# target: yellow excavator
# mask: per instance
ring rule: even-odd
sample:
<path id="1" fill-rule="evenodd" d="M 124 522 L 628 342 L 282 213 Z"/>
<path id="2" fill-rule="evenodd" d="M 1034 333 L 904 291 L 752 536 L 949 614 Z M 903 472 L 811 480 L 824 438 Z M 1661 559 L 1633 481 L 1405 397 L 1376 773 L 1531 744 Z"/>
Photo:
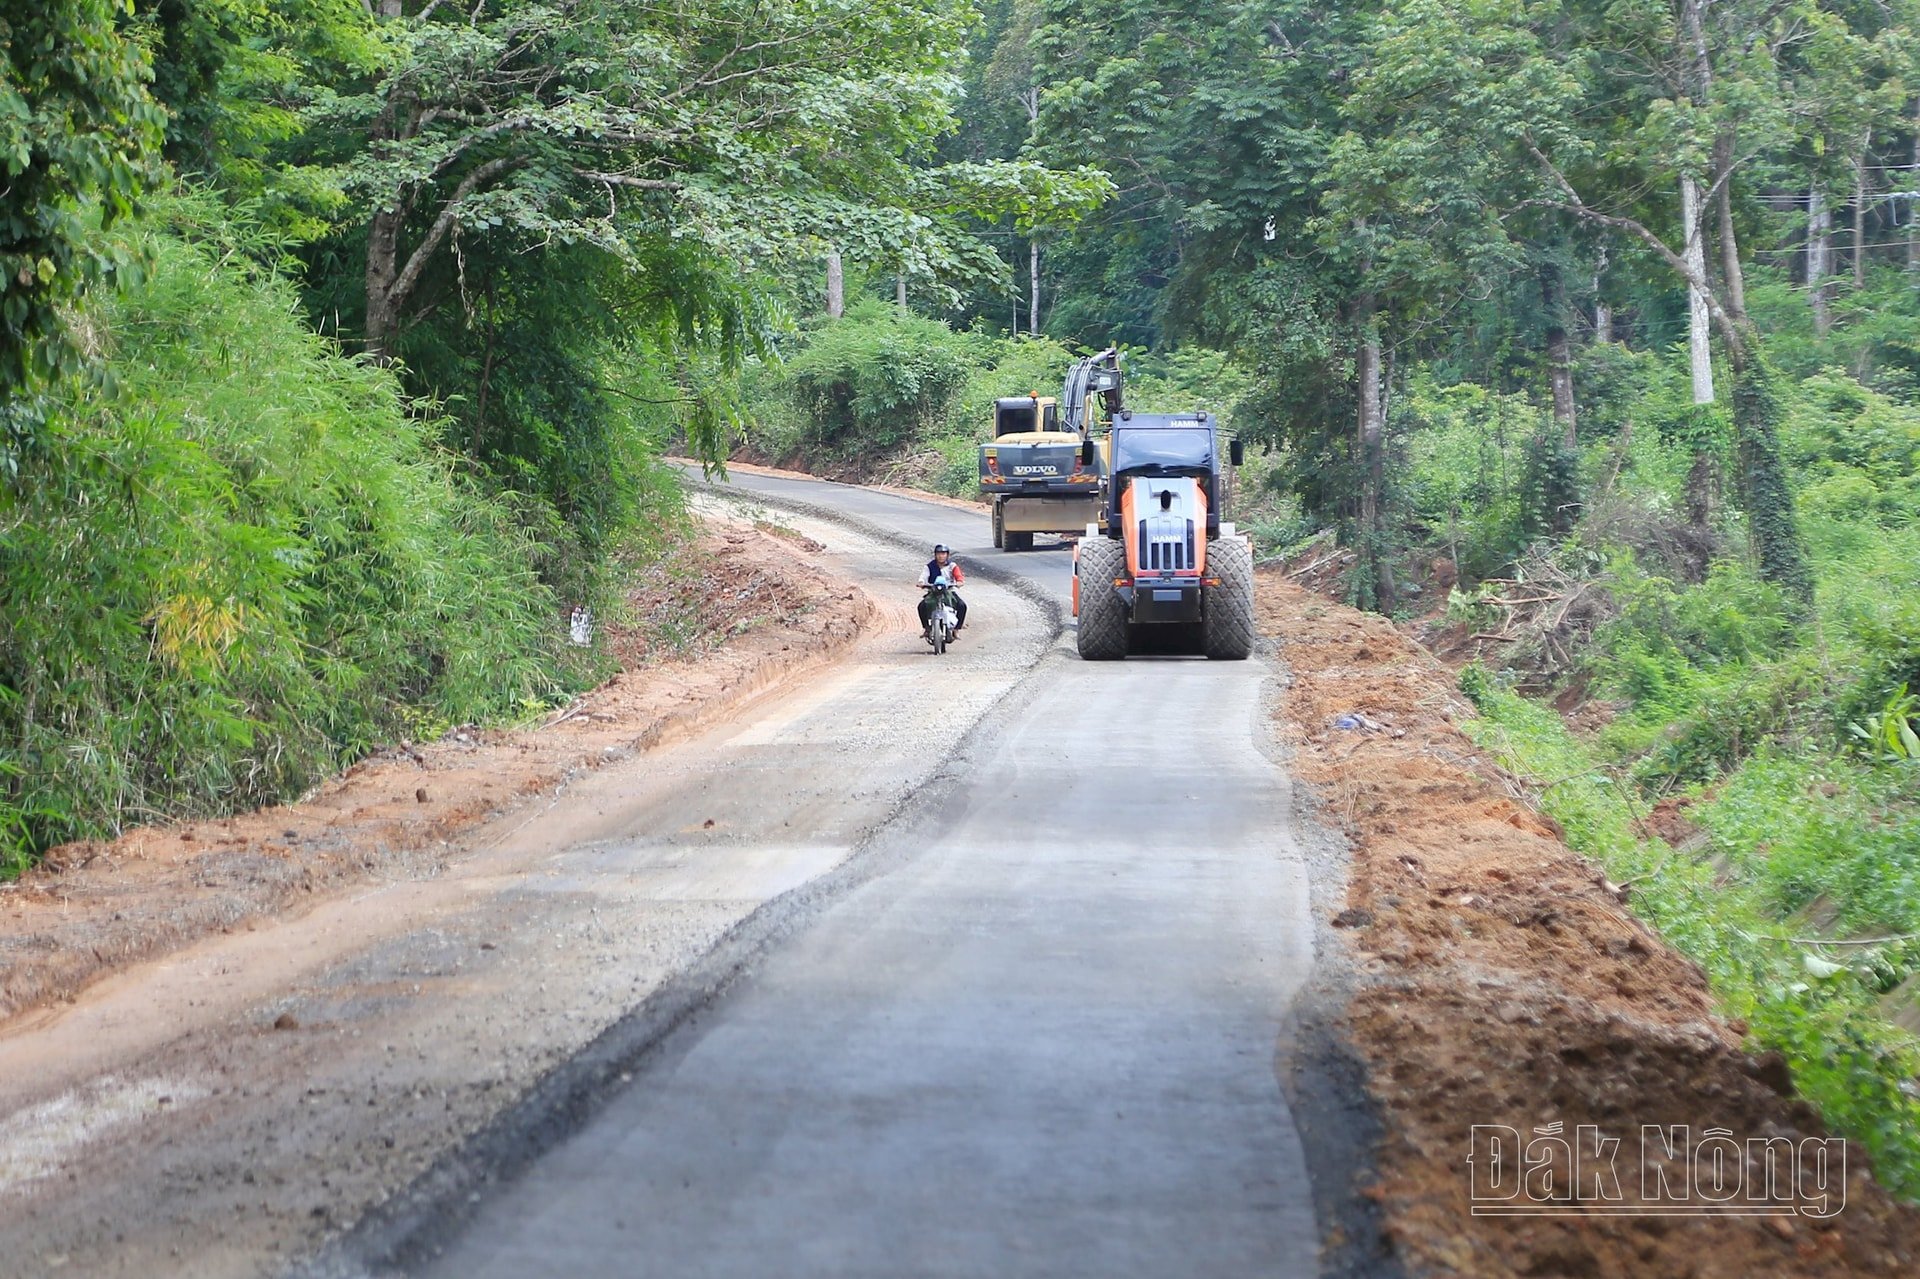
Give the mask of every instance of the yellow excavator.
<path id="1" fill-rule="evenodd" d="M 1035 534 L 1078 535 L 1090 523 L 1105 524 L 1106 439 L 1095 434 L 1121 411 L 1122 377 L 1119 352 L 1112 348 L 1077 361 L 1068 371 L 1060 397 L 1042 397 L 1038 393 L 997 399 L 994 408 L 993 439 L 979 449 L 980 494 L 991 502 L 994 547 L 1011 552 L 1032 550 Z"/>

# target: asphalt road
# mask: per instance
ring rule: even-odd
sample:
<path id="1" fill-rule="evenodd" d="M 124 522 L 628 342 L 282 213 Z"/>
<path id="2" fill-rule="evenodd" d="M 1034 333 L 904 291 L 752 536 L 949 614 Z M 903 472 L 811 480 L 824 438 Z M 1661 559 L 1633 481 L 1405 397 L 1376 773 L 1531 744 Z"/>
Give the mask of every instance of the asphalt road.
<path id="1" fill-rule="evenodd" d="M 1305 1165 L 1276 1064 L 1289 1007 L 1313 961 L 1305 862 L 1293 842 L 1283 774 L 1263 750 L 1265 664 L 1173 659 L 1090 665 L 1073 658 L 1070 622 L 855 854 L 857 872 L 794 916 L 794 925 L 647 1054 L 588 1121 L 483 1200 L 454 1232 L 415 1245 L 435 1258 L 406 1272 L 461 1279 L 501 1276 L 1279 1276 L 1315 1273 L 1316 1235 Z M 737 475 L 738 490 L 837 508 L 909 542 L 950 541 L 963 562 L 1018 574 L 1065 602 L 1066 552 L 993 553 L 984 516 L 896 496 L 802 481 Z M 950 695 L 942 658 L 901 664 L 877 698 L 923 708 Z M 859 789 L 865 760 L 850 752 L 845 786 Z M 990 615 L 961 644 L 993 644 Z"/>

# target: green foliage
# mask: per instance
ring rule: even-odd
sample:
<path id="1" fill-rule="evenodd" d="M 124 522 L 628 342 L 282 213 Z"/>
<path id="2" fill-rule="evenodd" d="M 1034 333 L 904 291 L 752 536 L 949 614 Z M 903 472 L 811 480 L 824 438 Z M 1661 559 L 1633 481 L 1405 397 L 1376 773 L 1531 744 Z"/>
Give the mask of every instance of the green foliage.
<path id="1" fill-rule="evenodd" d="M 1920 811 L 1915 811 L 1911 769 L 1870 759 L 1836 757 L 1815 751 L 1762 748 L 1691 813 L 1711 833 L 1716 850 L 1760 893 L 1769 913 L 1784 918 L 1820 900 L 1840 934 L 1920 930 Z"/>
<path id="2" fill-rule="evenodd" d="M 1862 927 L 1920 931 L 1920 813 L 1900 805 L 1899 779 L 1882 770 L 1763 750 L 1742 767 L 1714 799 L 1689 811 L 1710 832 L 1710 847 L 1688 856 L 1637 834 L 1639 803 L 1590 747 L 1574 738 L 1554 712 L 1504 690 L 1479 667 L 1468 667 L 1460 682 L 1482 716 L 1464 727 L 1510 771 L 1538 781 L 1540 808 L 1561 825 L 1572 847 L 1600 861 L 1610 877 L 1634 883 L 1633 906 L 1670 941 L 1703 965 L 1728 1015 L 1745 1018 L 1755 1047 L 1780 1050 L 1789 1060 L 1796 1088 L 1835 1127 L 1872 1152 L 1876 1178 L 1900 1195 L 1920 1195 L 1920 1107 L 1904 1087 L 1920 1066 L 1920 1046 L 1882 1017 L 1879 997 L 1920 969 L 1920 956 L 1899 945 L 1845 952 L 1850 964 L 1827 961 L 1787 937 L 1806 930 L 1805 910 L 1817 900 L 1841 905 L 1840 935 Z"/>
<path id="3" fill-rule="evenodd" d="M 994 401 L 1003 396 L 1037 393 L 1043 397 L 1059 395 L 1066 371 L 1076 356 L 1064 346 L 1048 339 L 1027 337 L 1001 338 L 978 329 L 966 335 L 965 351 L 968 364 L 965 381 L 934 429 L 938 435 L 958 440 L 963 446 L 966 473 L 962 487 L 969 490 L 977 486 L 977 458 L 974 447 L 990 433 Z"/>
<path id="4" fill-rule="evenodd" d="M 376 359 L 397 361 L 405 390 L 442 408 L 446 442 L 475 460 L 491 483 L 534 499 L 525 507 L 543 544 L 542 577 L 569 600 L 590 600 L 604 589 L 604 556 L 629 528 L 653 518 L 654 457 L 669 440 L 710 465 L 727 454 L 753 392 L 759 414 L 775 344 L 813 304 L 798 288 L 831 244 L 859 277 L 904 274 L 918 296 L 947 296 L 963 281 L 1005 282 L 1005 264 L 973 231 L 977 217 L 1010 219 L 1020 227 L 1067 226 L 1112 187 L 1098 169 L 1006 157 L 932 162 L 931 143 L 957 123 L 955 67 L 972 10 L 926 0 L 733 0 L 666 8 L 633 0 L 491 0 L 478 6 L 409 5 L 393 17 L 351 13 L 358 0 L 156 0 L 149 27 L 170 85 L 182 77 L 296 109 L 282 136 L 255 120 L 244 145 L 222 134 L 205 145 L 224 186 L 247 191 L 249 180 L 333 223 L 301 247 L 310 313 Z M 855 419 L 899 439 L 945 408 L 961 362 L 901 336 L 886 358 L 803 376 L 822 440 Z M 256 96 L 246 88 L 278 76 L 281 89 Z"/>
<path id="5" fill-rule="evenodd" d="M 812 446 L 827 453 L 852 449 L 869 453 L 892 448 L 940 423 L 968 377 L 972 343 L 967 335 L 954 334 L 946 325 L 879 302 L 868 302 L 850 312 L 843 320 L 816 329 L 804 347 L 787 361 L 784 371 L 794 400 L 806 420 Z"/>
<path id="6" fill-rule="evenodd" d="M 1541 432 L 1528 441 L 1521 491 L 1521 504 L 1526 532 L 1533 536 L 1565 534 L 1573 526 L 1581 505 L 1580 471 L 1582 458 L 1579 448 L 1566 445 L 1563 432 L 1556 426 Z"/>
<path id="7" fill-rule="evenodd" d="M 1920 760 L 1920 734 L 1916 734 L 1914 723 L 1920 716 L 1920 694 L 1909 693 L 1907 685 L 1903 683 L 1894 692 L 1883 706 L 1863 723 L 1856 721 L 1847 726 L 1860 750 L 1886 760 Z"/>
<path id="8" fill-rule="evenodd" d="M 997 336 L 981 327 L 965 332 L 872 298 L 854 305 L 840 321 L 821 321 L 806 329 L 782 363 L 757 365 L 749 376 L 745 396 L 752 440 L 761 455 L 819 463 L 846 462 L 875 466 L 897 452 L 919 450 L 936 455 L 916 472 L 920 481 L 946 493 L 971 495 L 977 488 L 977 445 L 989 436 L 994 401 L 1004 396 L 1056 396 L 1076 353 L 1046 338 Z M 1252 380 L 1226 354 L 1201 348 L 1164 353 L 1125 351 L 1127 405 L 1146 411 L 1212 408 L 1231 426 L 1231 406 Z"/>
<path id="9" fill-rule="evenodd" d="M 306 241 L 324 235 L 343 212 L 341 192 L 323 172 L 304 166 L 300 152 L 303 111 L 341 85 L 376 73 L 392 52 L 364 0 L 130 0 L 122 28 L 147 51 L 153 70 L 152 94 L 167 113 L 164 154 L 180 174 L 212 183 L 225 198 L 248 204 L 253 213 L 291 241 Z"/>
<path id="10" fill-rule="evenodd" d="M 1802 503 L 1812 512 L 1845 520 L 1866 520 L 1888 527 L 1910 522 L 1920 510 L 1920 407 L 1870 389 L 1842 370 L 1828 367 L 1800 381 L 1782 426 L 1782 446 L 1802 485 Z"/>
<path id="11" fill-rule="evenodd" d="M 1871 255 L 1864 284 L 1857 287 L 1849 274 L 1827 281 L 1835 324 L 1826 335 L 1817 334 L 1806 289 L 1779 266 L 1756 263 L 1749 270 L 1748 304 L 1756 324 L 1765 335 L 1767 354 L 1781 373 L 1794 380 L 1810 378 L 1829 370 L 1846 370 L 1863 385 L 1908 402 L 1920 386 L 1920 339 L 1915 336 L 1920 320 L 1920 300 L 1904 262 L 1904 245 L 1888 243 L 1885 234 L 1869 231 L 1882 249 L 1894 248 L 1893 261 Z"/>
<path id="12" fill-rule="evenodd" d="M 470 256 L 465 270 L 477 290 L 469 322 L 458 326 L 420 325 L 399 342 L 407 381 L 443 406 L 442 442 L 480 463 L 490 482 L 516 492 L 547 550 L 538 563 L 542 578 L 566 600 L 605 609 L 607 554 L 631 530 L 673 521 L 679 508 L 677 486 L 656 460 L 665 442 L 678 431 L 706 453 L 730 428 L 736 408 L 732 368 L 758 343 L 758 332 L 715 340 L 704 359 L 674 357 L 677 329 L 741 318 L 764 331 L 774 320 L 729 276 L 707 274 L 698 254 L 675 255 L 670 244 L 639 274 L 629 274 L 591 250 L 555 248 L 535 270 L 481 247 Z M 559 267 L 581 283 L 578 289 L 555 289 L 549 272 Z"/>
<path id="13" fill-rule="evenodd" d="M 1083 0 L 1042 0 L 1031 46 L 1041 65 L 1039 111 L 1030 142 L 1035 153 L 1057 166 L 1090 162 L 1125 179 L 1116 197 L 1081 223 L 1053 255 L 1061 292 L 1048 321 L 1049 332 L 1089 345 L 1131 341 L 1159 347 L 1165 337 L 1230 349 L 1244 343 L 1257 368 L 1292 364 L 1296 353 L 1273 339 L 1280 324 L 1330 322 L 1340 298 L 1318 287 L 1341 277 L 1341 265 L 1305 248 L 1307 222 L 1317 213 L 1345 75 L 1364 56 L 1355 39 L 1360 15 L 1283 0 L 1222 8 L 1146 0 L 1093 5 Z M 1295 311 L 1257 304 L 1274 293 L 1259 273 L 1266 267 L 1298 269 L 1322 305 Z M 1289 33 L 1310 43 L 1310 57 L 1288 49 Z"/>
<path id="14" fill-rule="evenodd" d="M 1246 367 L 1226 353 L 1196 345 L 1161 351 L 1125 351 L 1126 377 L 1125 399 L 1128 406 L 1146 412 L 1175 412 L 1205 409 L 1219 415 L 1224 429 L 1236 430 L 1234 407 L 1252 391 L 1256 380 Z"/>
<path id="15" fill-rule="evenodd" d="M 956 125 L 954 65 L 973 15 L 971 8 L 917 0 L 718 0 L 679 9 L 630 0 L 588 0 L 558 7 L 529 0 L 499 0 L 469 8 L 432 6 L 380 23 L 393 52 L 374 73 L 352 77 L 308 106 L 302 153 L 371 215 L 364 241 L 345 234 L 312 260 L 365 255 L 364 293 L 355 302 L 369 351 L 388 353 L 398 330 L 425 319 L 444 326 L 467 288 L 430 288 L 429 268 L 458 274 L 463 253 L 540 254 L 537 272 L 551 288 L 570 284 L 568 247 L 594 250 L 631 272 L 646 273 L 662 258 L 701 257 L 709 267 L 773 293 L 766 268 L 788 273 L 832 244 L 849 260 L 901 272 L 918 288 L 949 296 L 957 281 L 1005 278 L 1005 263 L 964 226 L 969 216 L 1012 217 L 1022 227 L 1067 225 L 1112 189 L 1106 175 L 1081 163 L 1052 169 L 1028 158 L 925 164 L 929 143 Z M 746 324 L 726 320 L 681 328 L 674 353 L 688 354 Z"/>
<path id="16" fill-rule="evenodd" d="M 1828 676 L 1812 653 L 1792 651 L 1796 615 L 1777 588 L 1759 580 L 1746 566 L 1729 561 L 1715 562 L 1706 581 L 1689 589 L 1640 568 L 1630 555 L 1617 554 L 1610 566 L 1610 587 L 1618 615 L 1596 632 L 1592 665 L 1599 689 L 1628 702 L 1629 712 L 1607 729 L 1606 743 L 1618 756 L 1630 760 L 1641 783 L 1660 786 L 1706 780 L 1733 766 L 1764 741 L 1820 727 L 1822 706 L 1830 695 Z"/>
<path id="17" fill-rule="evenodd" d="M 1911 1043 L 1889 1034 L 1885 1024 L 1851 998 L 1854 982 L 1846 981 L 1830 992 L 1823 986 L 1783 997 L 1756 1000 L 1748 1021 L 1754 1038 L 1786 1056 L 1797 1090 L 1810 1099 L 1832 1127 L 1863 1145 L 1872 1156 L 1875 1180 L 1909 1202 L 1920 1197 L 1920 1105 L 1906 1088 L 1920 1072 L 1920 1054 Z"/>
<path id="18" fill-rule="evenodd" d="M 1637 652 L 1659 655 L 1678 663 L 1710 670 L 1778 654 L 1792 635 L 1792 620 L 1778 588 L 1760 580 L 1749 568 L 1734 561 L 1715 562 L 1705 583 L 1684 589 L 1671 580 L 1641 572 L 1630 560 L 1615 561 L 1612 589 L 1620 612 L 1617 619 L 1603 628 L 1598 638 L 1603 649 L 1613 655 Z"/>
<path id="19" fill-rule="evenodd" d="M 170 224 L 149 218 L 132 238 L 153 269 L 140 285 L 98 300 L 87 319 L 118 375 L 112 386 L 75 380 L 61 387 L 56 447 L 34 461 L 0 500 L 0 830 L 13 865 L 53 843 L 169 814 L 228 810 L 285 797 L 393 732 L 414 712 L 456 722 L 504 715 L 563 689 L 557 606 L 530 567 L 540 551 L 513 508 L 480 492 L 432 442 L 433 423 L 408 414 L 391 374 L 343 359 L 299 322 L 292 289 L 230 251 L 234 229 L 204 201 L 169 205 Z"/>
<path id="20" fill-rule="evenodd" d="M 1445 545 L 1469 579 L 1500 574 L 1531 538 L 1528 491 L 1530 441 L 1551 430 L 1550 415 L 1518 395 L 1503 395 L 1469 382 L 1441 387 L 1427 374 L 1415 378 L 1400 398 L 1399 423 L 1408 442 L 1408 466 L 1401 488 L 1415 525 L 1429 542 Z"/>
<path id="21" fill-rule="evenodd" d="M 1814 582 L 1800 535 L 1794 504 L 1777 438 L 1782 411 L 1776 373 L 1762 360 L 1757 360 L 1736 379 L 1733 402 L 1737 486 L 1753 544 L 1760 576 L 1781 590 L 1797 614 L 1805 615 L 1814 602 Z"/>
<path id="22" fill-rule="evenodd" d="M 13 6 L 0 19 L 0 196 L 0 480 L 20 466 L 19 450 L 30 442 L 42 407 L 29 397 L 53 378 L 78 374 L 86 350 L 68 309 L 88 288 L 137 271 L 135 261 L 98 243 L 97 230 L 129 214 L 152 175 L 152 155 L 159 142 L 162 114 L 147 93 L 148 70 L 138 50 L 116 33 L 111 0 L 55 0 L 51 3 Z"/>
<path id="23" fill-rule="evenodd" d="M 1831 522 L 1818 529 L 1817 545 L 1823 542 L 1821 618 L 1835 667 L 1849 679 L 1834 702 L 1834 725 L 1865 719 L 1880 709 L 1897 686 L 1920 687 L 1920 527 L 1912 523 L 1890 530 L 1865 520 L 1853 523 Z"/>

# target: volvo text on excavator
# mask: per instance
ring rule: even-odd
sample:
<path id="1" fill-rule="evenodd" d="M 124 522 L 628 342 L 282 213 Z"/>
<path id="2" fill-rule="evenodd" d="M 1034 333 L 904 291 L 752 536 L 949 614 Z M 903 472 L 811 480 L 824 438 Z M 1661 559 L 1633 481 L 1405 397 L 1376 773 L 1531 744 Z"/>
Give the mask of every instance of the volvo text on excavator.
<path id="1" fill-rule="evenodd" d="M 992 440 L 979 449 L 980 494 L 992 503 L 994 546 L 1007 551 L 1032 550 L 1035 534 L 1076 534 L 1088 523 L 1102 523 L 1106 459 L 1096 432 L 1120 410 L 1122 378 L 1119 353 L 1111 348 L 1075 362 L 1067 374 L 1060 397 L 1042 397 L 1036 392 L 995 401 Z M 1084 446 L 1091 441 L 1097 445 L 1090 453 Z"/>

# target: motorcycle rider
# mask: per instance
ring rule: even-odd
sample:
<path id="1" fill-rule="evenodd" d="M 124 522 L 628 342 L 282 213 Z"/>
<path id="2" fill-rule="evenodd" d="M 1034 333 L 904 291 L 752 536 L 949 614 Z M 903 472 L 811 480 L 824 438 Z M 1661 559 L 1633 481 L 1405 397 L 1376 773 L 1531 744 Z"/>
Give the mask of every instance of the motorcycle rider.
<path id="1" fill-rule="evenodd" d="M 945 582 L 956 589 L 965 582 L 964 570 L 952 558 L 950 548 L 943 543 L 933 547 L 933 557 L 928 563 L 919 581 L 921 587 L 930 587 Z M 925 592 L 917 609 L 924 631 L 932 624 L 933 594 Z M 964 628 L 968 610 L 967 605 L 955 589 L 953 599 L 957 620 L 955 634 Z"/>

